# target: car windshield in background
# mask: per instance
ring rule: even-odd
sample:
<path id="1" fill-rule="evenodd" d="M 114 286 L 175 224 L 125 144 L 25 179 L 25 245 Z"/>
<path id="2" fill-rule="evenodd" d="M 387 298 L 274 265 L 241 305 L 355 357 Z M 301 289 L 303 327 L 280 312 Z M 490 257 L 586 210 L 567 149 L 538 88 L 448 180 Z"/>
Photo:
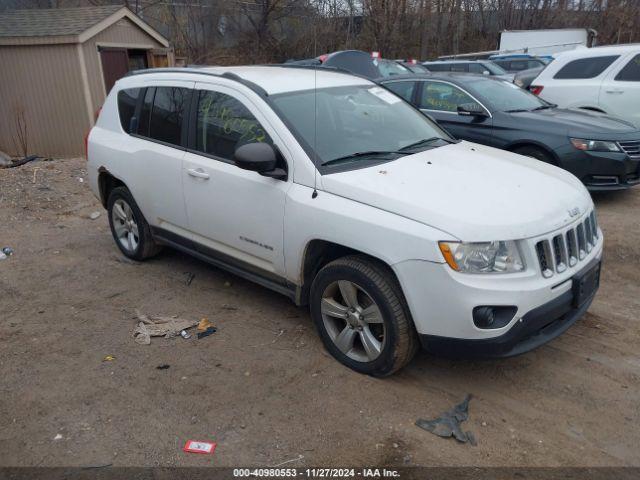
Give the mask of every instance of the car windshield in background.
<path id="1" fill-rule="evenodd" d="M 394 61 L 383 59 L 377 61 L 378 63 L 378 68 L 382 77 L 386 78 L 391 76 L 407 74 L 412 73 L 409 69 L 398 63 Z"/>
<path id="2" fill-rule="evenodd" d="M 392 160 L 401 156 L 449 143 L 453 141 L 442 129 L 397 96 L 382 87 L 371 85 L 336 87 L 280 94 L 271 97 L 279 114 L 295 133 L 301 143 L 313 158 L 313 151 L 321 164 L 355 163 L 364 164 L 374 160 L 381 161 Z M 317 123 L 314 118 L 313 111 L 317 110 Z"/>
<path id="3" fill-rule="evenodd" d="M 495 111 L 512 112 L 537 110 L 550 107 L 551 105 L 538 97 L 512 83 L 505 81 L 486 78 L 477 78 L 463 83 L 471 91 L 484 99 L 490 108 Z"/>

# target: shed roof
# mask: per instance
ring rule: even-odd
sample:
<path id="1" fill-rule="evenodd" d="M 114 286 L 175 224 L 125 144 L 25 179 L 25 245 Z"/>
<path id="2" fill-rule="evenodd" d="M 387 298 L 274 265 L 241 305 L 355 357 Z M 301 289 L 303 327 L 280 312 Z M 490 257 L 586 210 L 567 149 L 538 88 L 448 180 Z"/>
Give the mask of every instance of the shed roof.
<path id="1" fill-rule="evenodd" d="M 78 35 L 121 9 L 122 5 L 51 9 L 31 9 L 7 11 L 0 13 L 0 37 L 6 37 Z"/>
<path id="2" fill-rule="evenodd" d="M 169 45 L 168 40 L 134 14 L 129 9 L 122 5 L 109 5 L 72 8 L 8 10 L 0 13 L 0 44 L 74 43 L 85 41 L 124 17 L 128 18 L 147 33 L 165 46 Z"/>

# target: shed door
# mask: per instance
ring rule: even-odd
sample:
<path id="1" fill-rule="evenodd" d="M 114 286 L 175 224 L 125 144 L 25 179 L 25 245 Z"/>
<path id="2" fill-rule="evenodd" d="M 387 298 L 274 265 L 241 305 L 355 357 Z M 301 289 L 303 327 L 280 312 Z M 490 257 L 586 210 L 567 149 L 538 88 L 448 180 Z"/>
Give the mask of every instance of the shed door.
<path id="1" fill-rule="evenodd" d="M 125 49 L 101 49 L 100 52 L 105 84 L 106 93 L 110 92 L 111 89 L 117 80 L 126 75 L 129 70 L 129 64 L 127 50 Z"/>

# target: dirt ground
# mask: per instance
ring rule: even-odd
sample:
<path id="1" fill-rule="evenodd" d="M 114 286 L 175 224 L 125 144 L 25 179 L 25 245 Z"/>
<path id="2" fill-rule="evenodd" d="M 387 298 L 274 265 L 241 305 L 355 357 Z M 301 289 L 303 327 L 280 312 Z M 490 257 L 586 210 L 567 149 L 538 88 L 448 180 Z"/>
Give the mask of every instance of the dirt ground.
<path id="1" fill-rule="evenodd" d="M 276 466 L 344 466 L 421 465 L 440 466 L 640 466 L 640 341 L 638 316 L 640 302 L 640 190 L 595 196 L 601 226 L 605 233 L 605 259 L 601 288 L 588 314 L 560 338 L 527 355 L 505 360 L 474 362 L 445 360 L 421 353 L 410 366 L 391 378 L 380 380 L 357 374 L 335 362 L 323 349 L 305 309 L 299 309 L 282 296 L 170 249 L 145 264 L 127 261 L 116 248 L 109 231 L 107 215 L 89 191 L 83 159 L 33 163 L 17 168 L 0 170 L 0 246 L 12 246 L 16 253 L 0 263 L 0 466 L 82 466 L 112 464 L 116 466 Z M 131 336 L 136 309 L 149 314 L 175 315 L 192 319 L 209 318 L 219 331 L 206 339 L 154 338 L 150 346 L 137 345 Z M 435 436 L 413 425 L 418 418 L 432 418 L 464 399 L 466 393 L 473 393 L 465 429 L 475 433 L 476 447 Z M 214 456 L 182 453 L 187 439 L 217 441 Z M 89 219 L 94 211 L 102 212 L 96 220 Z"/>

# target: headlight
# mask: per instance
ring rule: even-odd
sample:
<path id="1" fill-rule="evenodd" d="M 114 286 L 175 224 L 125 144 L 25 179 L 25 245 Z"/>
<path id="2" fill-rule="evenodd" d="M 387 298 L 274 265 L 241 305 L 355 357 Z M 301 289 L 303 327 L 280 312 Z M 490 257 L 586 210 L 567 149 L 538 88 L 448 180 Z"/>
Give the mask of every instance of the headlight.
<path id="1" fill-rule="evenodd" d="M 525 267 L 522 258 L 514 241 L 494 241 L 490 242 L 439 242 L 439 247 L 446 261 L 450 267 L 459 272 L 470 273 L 511 273 L 523 271 Z"/>
<path id="2" fill-rule="evenodd" d="M 579 150 L 586 151 L 614 152 L 621 151 L 616 142 L 611 141 L 591 140 L 572 138 L 570 138 L 572 145 Z"/>

